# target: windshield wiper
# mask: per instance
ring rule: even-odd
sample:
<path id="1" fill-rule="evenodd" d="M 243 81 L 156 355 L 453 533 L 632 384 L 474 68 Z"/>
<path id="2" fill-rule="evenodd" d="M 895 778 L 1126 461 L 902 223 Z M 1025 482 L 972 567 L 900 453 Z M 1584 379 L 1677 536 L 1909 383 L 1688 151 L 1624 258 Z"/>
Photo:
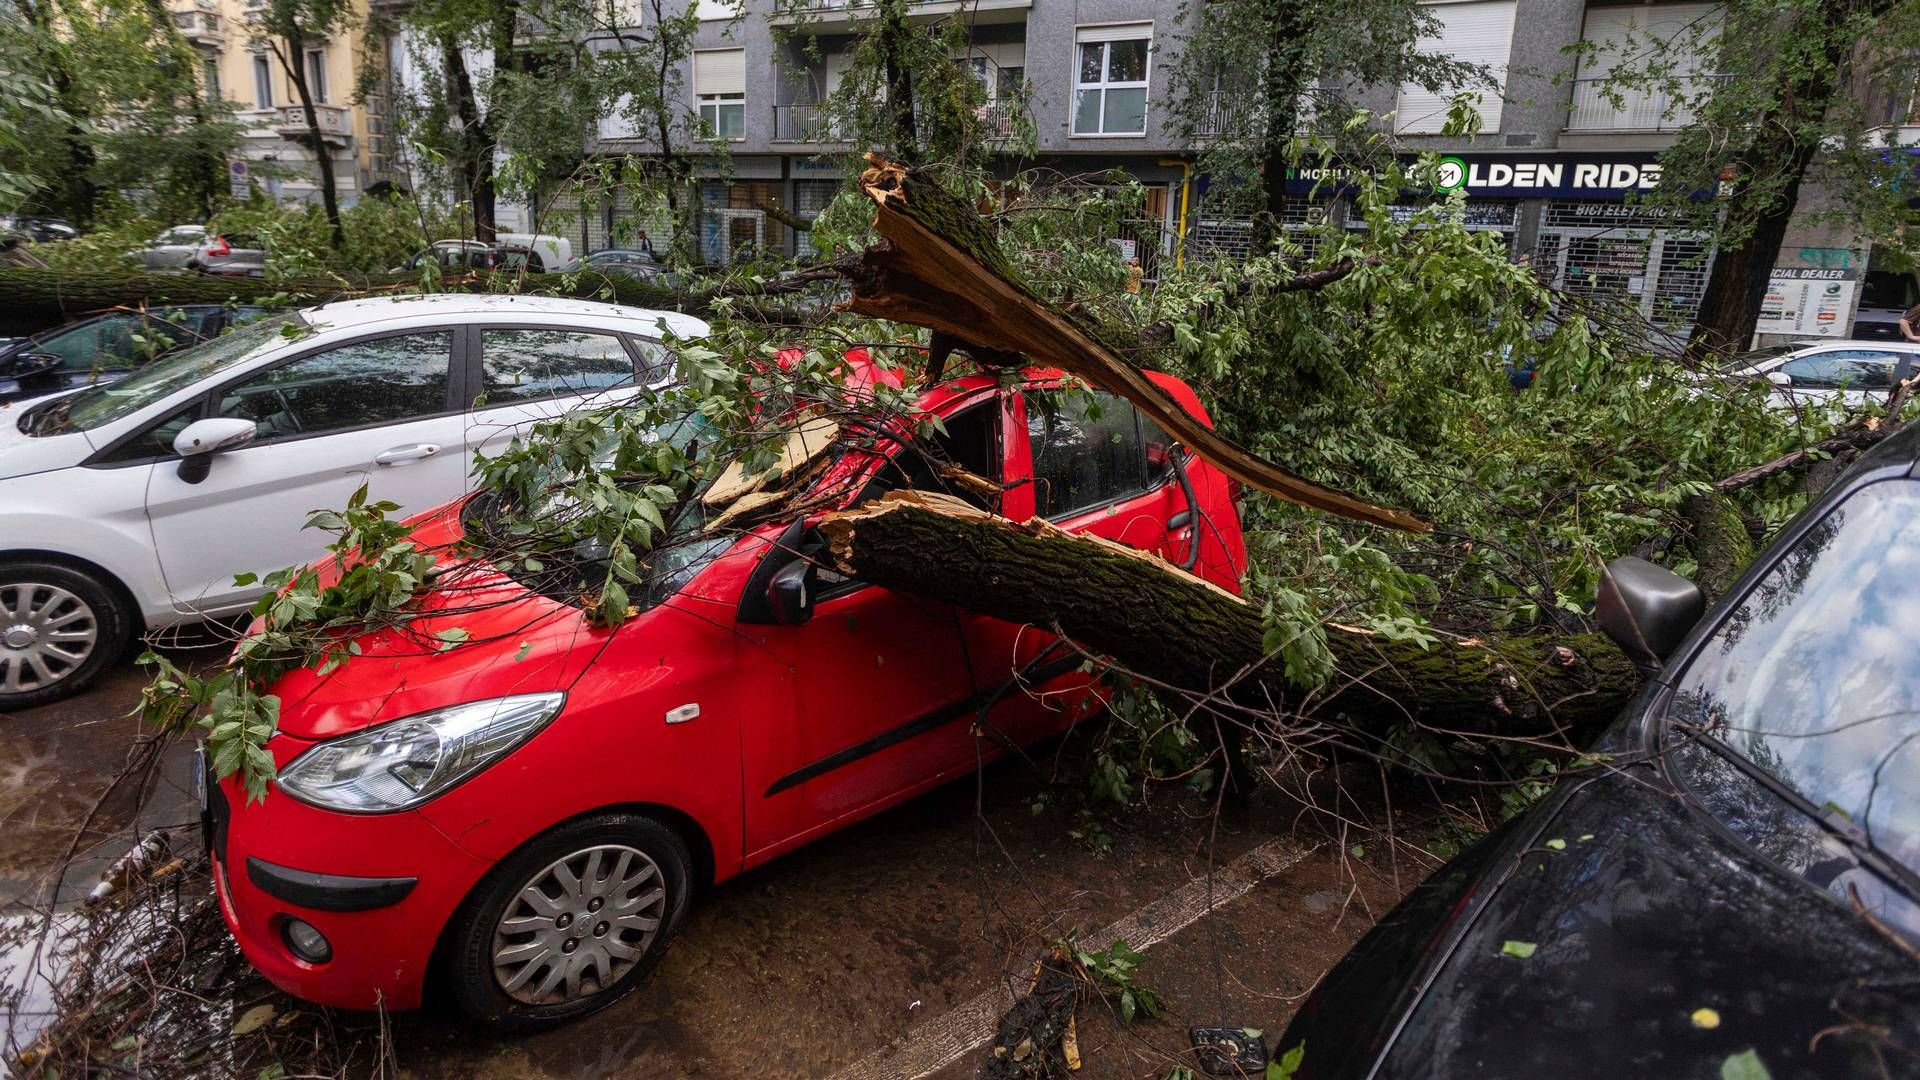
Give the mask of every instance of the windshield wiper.
<path id="1" fill-rule="evenodd" d="M 1886 855 L 1873 844 L 1865 829 L 1832 804 L 1825 807 L 1815 806 L 1791 786 L 1747 758 L 1722 740 L 1693 725 L 1676 722 L 1674 726 L 1725 760 L 1735 768 L 1796 810 L 1815 821 L 1823 831 L 1837 839 L 1848 848 L 1860 864 L 1889 882 L 1912 899 L 1920 902 L 1920 875 L 1897 860 Z"/>

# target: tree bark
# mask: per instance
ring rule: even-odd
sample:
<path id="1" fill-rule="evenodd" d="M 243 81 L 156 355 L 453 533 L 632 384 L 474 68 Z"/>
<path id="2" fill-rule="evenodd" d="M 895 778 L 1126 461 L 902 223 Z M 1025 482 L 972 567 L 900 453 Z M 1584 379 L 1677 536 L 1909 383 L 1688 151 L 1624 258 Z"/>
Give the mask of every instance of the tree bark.
<path id="1" fill-rule="evenodd" d="M 890 121 L 889 134 L 893 153 L 903 161 L 917 161 L 919 148 L 913 97 L 913 82 L 911 70 L 904 56 L 905 36 L 910 32 L 906 16 L 906 0 L 884 0 L 885 6 L 878 23 L 887 97 L 886 106 Z"/>
<path id="2" fill-rule="evenodd" d="M 1411 514 L 1374 505 L 1305 480 L 1235 444 L 1196 419 L 1092 331 L 1025 287 L 977 209 L 911 168 L 872 154 L 860 186 L 876 205 L 875 226 L 883 239 L 865 251 L 846 307 L 859 313 L 925 327 L 970 345 L 977 360 L 1023 354 L 1033 363 L 1053 366 L 1125 398 L 1178 441 L 1241 482 L 1293 502 L 1360 521 L 1423 532 L 1431 527 Z"/>
<path id="3" fill-rule="evenodd" d="M 480 112 L 470 73 L 457 39 L 449 35 L 442 39 L 441 46 L 448 84 L 460 123 L 460 166 L 465 180 L 472 217 L 473 236 L 482 242 L 491 243 L 495 238 L 495 190 L 491 139 Z"/>
<path id="4" fill-rule="evenodd" d="M 305 62 L 304 33 L 297 20 L 289 20 L 284 37 L 284 52 L 278 57 L 295 88 L 307 127 L 306 145 L 314 155 L 320 183 L 324 213 L 329 224 L 330 246 L 337 250 L 344 248 L 344 232 L 340 216 L 334 163 L 324 139 L 307 74 Z"/>
<path id="5" fill-rule="evenodd" d="M 1608 641 L 1598 634 L 1519 636 L 1500 640 L 1450 639 L 1429 647 L 1329 625 L 1326 638 L 1338 672 L 1329 686 L 1309 692 L 1290 683 L 1281 660 L 1266 653 L 1260 609 L 1149 554 L 1062 530 L 1038 518 L 1018 524 L 947 496 L 905 490 L 824 518 L 819 527 L 839 568 L 868 582 L 1018 624 L 1054 629 L 1130 671 L 1194 694 L 1217 693 L 1252 710 L 1295 709 L 1377 736 L 1406 721 L 1439 731 L 1508 737 L 1581 736 L 1605 724 L 1626 704 L 1638 683 L 1637 669 Z"/>
<path id="6" fill-rule="evenodd" d="M 1300 98 L 1310 72 L 1305 70 L 1304 57 L 1297 44 L 1303 34 L 1301 0 L 1268 0 L 1271 21 L 1266 66 L 1262 74 L 1263 132 L 1260 158 L 1264 193 L 1263 213 L 1256 219 L 1252 247 L 1256 254 L 1266 253 L 1280 233 L 1287 203 L 1286 182 L 1290 144 L 1298 123 Z"/>

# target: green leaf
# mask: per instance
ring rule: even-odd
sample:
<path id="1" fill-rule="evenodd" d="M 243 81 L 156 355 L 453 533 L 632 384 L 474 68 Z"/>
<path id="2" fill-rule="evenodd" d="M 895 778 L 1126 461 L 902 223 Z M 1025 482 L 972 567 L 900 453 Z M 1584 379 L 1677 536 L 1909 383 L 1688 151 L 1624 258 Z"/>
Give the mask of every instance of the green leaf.
<path id="1" fill-rule="evenodd" d="M 463 628 L 454 627 L 438 631 L 435 636 L 441 643 L 436 651 L 445 652 L 469 640 L 470 632 Z"/>
<path id="2" fill-rule="evenodd" d="M 1555 838 L 1545 841 L 1545 846 L 1550 849 L 1558 851 L 1563 850 L 1567 847 L 1567 842 L 1561 838 Z"/>
<path id="3" fill-rule="evenodd" d="M 1758 1056 L 1756 1050 L 1750 1048 L 1742 1052 L 1729 1056 L 1724 1060 L 1720 1070 L 1721 1080 L 1771 1080 L 1771 1073 Z"/>
<path id="4" fill-rule="evenodd" d="M 1523 959 L 1527 959 L 1534 955 L 1537 949 L 1536 943 L 1516 940 L 1505 940 L 1501 951 L 1502 955 Z"/>
<path id="5" fill-rule="evenodd" d="M 1292 1080 L 1304 1060 L 1305 1040 L 1283 1053 L 1278 1061 L 1269 1061 L 1266 1073 L 1266 1080 Z"/>

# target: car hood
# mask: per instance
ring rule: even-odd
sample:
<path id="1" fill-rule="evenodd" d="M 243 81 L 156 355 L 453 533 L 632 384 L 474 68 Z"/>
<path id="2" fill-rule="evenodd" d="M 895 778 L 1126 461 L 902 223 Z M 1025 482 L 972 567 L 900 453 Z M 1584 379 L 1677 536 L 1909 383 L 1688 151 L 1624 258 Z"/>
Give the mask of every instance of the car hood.
<path id="1" fill-rule="evenodd" d="M 483 699 L 569 689 L 597 655 L 611 633 L 590 624 L 580 608 L 544 597 L 484 564 L 462 563 L 417 600 L 420 616 L 404 627 L 380 630 L 357 638 L 362 653 L 323 677 L 310 668 L 284 675 L 270 690 L 281 699 L 279 730 L 296 738 L 320 741 L 431 710 Z M 460 537 L 459 502 L 413 519 L 415 542 L 440 549 Z M 439 634 L 465 630 L 464 643 L 442 650 Z M 335 577 L 332 568 L 322 567 L 323 583 Z"/>
<path id="2" fill-rule="evenodd" d="M 39 404 L 42 399 L 36 399 L 28 405 L 0 407 L 0 480 L 76 466 L 93 454 L 94 446 L 83 431 L 41 436 L 29 436 L 20 430 L 19 421 L 26 407 Z"/>
<path id="3" fill-rule="evenodd" d="M 1894 1044 L 1920 1048 L 1920 982 L 1902 949 L 1832 898 L 1745 848 L 1694 807 L 1639 770 L 1588 782 L 1477 883 L 1490 894 L 1406 1018 L 1375 1076 L 1718 1076 L 1726 1059 L 1752 1050 L 1775 1077 L 1872 1075 L 1875 1055 L 1864 1025 L 1879 1026 Z M 1708 1023 L 1695 1020 L 1701 1008 L 1714 1012 Z"/>

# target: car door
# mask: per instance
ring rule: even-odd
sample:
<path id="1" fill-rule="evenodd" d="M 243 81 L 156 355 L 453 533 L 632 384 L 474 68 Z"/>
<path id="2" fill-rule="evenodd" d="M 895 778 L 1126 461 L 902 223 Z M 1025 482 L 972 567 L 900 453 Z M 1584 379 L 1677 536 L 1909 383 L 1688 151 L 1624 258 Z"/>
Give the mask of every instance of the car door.
<path id="1" fill-rule="evenodd" d="M 303 527 L 313 510 L 343 507 L 355 489 L 365 483 L 371 499 L 398 502 L 403 514 L 424 510 L 462 494 L 467 458 L 461 451 L 465 423 L 452 378 L 456 327 L 371 336 L 319 349 L 251 374 L 211 392 L 198 407 L 207 415 L 251 418 L 259 431 L 253 444 L 218 455 L 204 480 L 190 484 L 164 461 L 154 468 L 145 500 L 160 564 L 177 609 L 211 614 L 241 606 L 258 593 L 257 586 L 235 586 L 234 575 L 308 563 L 322 554 L 329 535 Z"/>
<path id="2" fill-rule="evenodd" d="M 599 403 L 611 403 L 634 392 L 637 371 L 645 381 L 664 370 L 664 353 L 654 343 L 632 340 L 612 330 L 587 327 L 483 324 L 472 328 L 475 355 L 473 385 L 465 439 L 468 453 L 498 453 L 515 434 L 524 434 L 534 423 Z"/>
<path id="3" fill-rule="evenodd" d="M 978 704 L 977 687 L 964 645 L 966 625 L 980 618 L 945 605 L 826 574 L 819 582 L 812 619 L 802 626 L 752 626 L 759 649 L 742 649 L 742 679 L 790 680 L 792 717 L 742 717 L 749 853 L 785 844 L 971 764 L 977 759 L 971 722 Z M 1003 445 L 1000 395 L 990 392 L 943 418 L 951 459 L 974 471 L 999 475 Z M 855 502 L 865 502 L 897 487 L 935 487 L 934 473 L 914 448 L 899 449 Z"/>
<path id="4" fill-rule="evenodd" d="M 137 256 L 148 269 L 167 269 L 182 268 L 197 251 L 205 236 L 203 228 L 177 227 L 168 230 L 155 239 L 153 243 L 137 252 Z"/>
<path id="5" fill-rule="evenodd" d="M 1188 507 L 1171 473 L 1172 441 L 1124 399 L 1099 391 L 1031 389 L 1019 395 L 1014 459 L 1030 478 L 1031 512 L 1071 532 L 1089 534 L 1182 562 L 1191 539 L 1191 526 L 1175 518 Z M 1053 636 L 1030 627 L 1015 627 L 993 619 L 969 623 L 969 651 L 983 667 L 981 680 L 993 686 L 1021 673 L 1023 686 L 1005 694 L 990 718 L 1019 742 L 1031 742 L 1071 723 L 1094 703 L 1073 690 L 1088 681 L 1078 673 L 1079 653 L 1055 648 Z"/>
<path id="6" fill-rule="evenodd" d="M 1896 366 L 1902 358 L 1893 350 L 1865 348 L 1831 348 L 1808 353 L 1789 359 L 1777 369 L 1791 380 L 1785 388 L 1789 396 L 1815 401 L 1840 400 L 1849 405 L 1862 404 L 1871 397 L 1877 399 L 1884 396 L 1893 384 Z"/>

